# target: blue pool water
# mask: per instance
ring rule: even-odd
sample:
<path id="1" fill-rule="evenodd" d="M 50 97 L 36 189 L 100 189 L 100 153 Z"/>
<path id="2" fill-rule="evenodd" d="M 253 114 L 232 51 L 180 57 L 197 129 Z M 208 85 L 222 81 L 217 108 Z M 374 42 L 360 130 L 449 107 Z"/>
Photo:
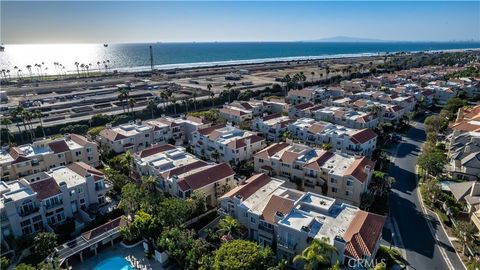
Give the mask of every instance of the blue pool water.
<path id="1" fill-rule="evenodd" d="M 124 258 L 123 257 L 115 256 L 117 257 L 112 257 L 104 260 L 97 264 L 94 268 L 94 270 L 133 270 L 133 268 L 129 262 Z"/>

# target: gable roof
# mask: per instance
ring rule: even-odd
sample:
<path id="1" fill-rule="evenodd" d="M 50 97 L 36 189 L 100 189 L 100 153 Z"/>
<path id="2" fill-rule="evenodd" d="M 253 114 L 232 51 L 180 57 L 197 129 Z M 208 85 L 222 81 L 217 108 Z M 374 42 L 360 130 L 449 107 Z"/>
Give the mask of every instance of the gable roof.
<path id="1" fill-rule="evenodd" d="M 257 142 L 266 140 L 264 138 L 257 135 L 250 135 L 250 136 L 232 141 L 227 144 L 227 147 L 233 149 L 237 149 L 243 147 L 244 147 L 247 145 L 246 140 L 250 140 L 250 144 L 256 143 Z"/>
<path id="2" fill-rule="evenodd" d="M 279 142 L 281 143 L 276 143 L 266 148 L 255 154 L 255 156 L 259 158 L 266 159 L 272 156 L 283 149 L 289 146 L 289 144 L 285 142 Z"/>
<path id="3" fill-rule="evenodd" d="M 345 255 L 355 259 L 360 259 L 365 256 L 371 256 L 382 233 L 383 226 L 385 222 L 385 217 L 375 214 L 359 210 L 356 214 L 345 233 L 343 238 L 346 240 L 345 251 Z"/>
<path id="4" fill-rule="evenodd" d="M 321 168 L 330 157 L 334 156 L 334 153 L 329 151 L 322 150 L 317 158 L 305 165 L 306 168 L 320 170 Z"/>
<path id="5" fill-rule="evenodd" d="M 358 143 L 362 144 L 371 140 L 378 136 L 377 135 L 373 130 L 369 129 L 364 129 L 355 133 L 351 136 L 350 140 L 356 144 Z"/>
<path id="6" fill-rule="evenodd" d="M 70 150 L 70 149 L 66 142 L 62 138 L 62 140 L 52 142 L 48 144 L 48 145 L 52 151 L 56 154 L 66 152 Z"/>
<path id="7" fill-rule="evenodd" d="M 84 146 L 89 143 L 93 143 L 95 142 L 90 142 L 86 137 L 76 134 L 70 133 L 72 134 L 69 134 L 70 139 L 76 143 L 82 146 Z"/>
<path id="8" fill-rule="evenodd" d="M 109 129 L 103 129 L 99 134 L 100 136 L 105 138 L 110 141 L 115 141 L 127 138 L 127 137 L 122 134 L 119 133 L 113 130 Z"/>
<path id="9" fill-rule="evenodd" d="M 183 179 L 179 181 L 180 188 L 184 191 L 190 189 L 195 190 L 216 182 L 227 177 L 234 175 L 235 173 L 229 165 L 225 163 L 220 163 L 222 164 L 217 164 L 203 170 L 199 171 L 187 176 L 183 177 Z M 185 182 L 181 184 L 181 182 Z"/>
<path id="10" fill-rule="evenodd" d="M 344 173 L 344 176 L 349 176 L 349 175 L 354 177 L 362 183 L 366 181 L 368 177 L 368 175 L 365 169 L 366 165 L 370 167 L 370 171 L 374 169 L 375 162 L 372 161 L 366 157 L 361 157 L 363 158 L 357 158 L 348 168 Z"/>
<path id="11" fill-rule="evenodd" d="M 118 227 L 125 226 L 127 223 L 125 219 L 125 216 L 121 216 L 102 225 L 93 229 L 82 234 L 82 236 L 85 240 L 89 240 L 101 235 L 113 229 Z"/>
<path id="12" fill-rule="evenodd" d="M 30 183 L 30 188 L 31 186 L 32 190 L 36 192 L 38 200 L 43 200 L 50 197 L 57 195 L 61 193 L 60 188 L 56 181 L 51 177 L 48 178 L 43 180 Z"/>
<path id="13" fill-rule="evenodd" d="M 224 124 L 213 125 L 215 126 L 208 127 L 201 129 L 200 129 L 196 131 L 205 136 L 207 136 L 211 133 L 217 129 L 218 129 L 222 128 L 226 126 L 226 123 L 222 123 Z"/>
<path id="14" fill-rule="evenodd" d="M 238 195 L 245 199 L 249 197 L 262 187 L 264 186 L 271 181 L 271 178 L 267 175 L 263 173 L 259 174 L 257 174 L 252 176 L 246 180 L 245 181 L 244 183 L 234 188 L 228 192 L 223 195 L 222 198 L 230 197 L 231 198 Z"/>
<path id="15" fill-rule="evenodd" d="M 193 162 L 167 171 L 161 174 L 164 179 L 167 179 L 175 175 L 181 175 L 188 172 L 204 166 L 207 166 L 208 164 L 207 162 L 200 160 Z"/>
<path id="16" fill-rule="evenodd" d="M 292 209 L 294 205 L 294 201 L 290 199 L 282 197 L 276 195 L 272 195 L 270 199 L 264 209 L 260 218 L 271 224 L 275 224 L 275 216 L 277 212 L 279 212 L 285 215 L 289 213 Z"/>
<path id="17" fill-rule="evenodd" d="M 154 145 L 149 148 L 143 150 L 138 152 L 139 157 L 142 158 L 150 156 L 155 154 L 164 152 L 170 150 L 175 149 L 176 147 L 170 144 L 167 144 L 163 145 Z"/>
<path id="18" fill-rule="evenodd" d="M 104 174 L 100 171 L 89 165 L 83 162 L 74 162 L 68 165 L 67 164 L 67 168 L 84 177 L 88 174 L 93 174 L 95 178 L 95 176 L 99 176 L 99 177 L 103 178 Z M 99 178 L 94 179 L 96 180 Z"/>

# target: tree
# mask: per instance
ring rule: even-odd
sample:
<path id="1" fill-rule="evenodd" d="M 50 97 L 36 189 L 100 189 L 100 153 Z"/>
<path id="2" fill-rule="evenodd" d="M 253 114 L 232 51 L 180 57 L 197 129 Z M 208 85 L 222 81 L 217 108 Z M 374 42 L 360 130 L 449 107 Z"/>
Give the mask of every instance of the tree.
<path id="1" fill-rule="evenodd" d="M 199 191 L 194 191 L 191 196 L 187 200 L 187 202 L 191 205 L 191 209 L 193 209 L 192 214 L 195 215 L 199 215 L 205 213 L 207 209 L 206 202 L 206 197 L 204 193 Z"/>
<path id="2" fill-rule="evenodd" d="M 337 252 L 336 248 L 328 243 L 328 239 L 325 238 L 320 240 L 318 239 L 313 239 L 310 245 L 302 251 L 302 253 L 294 257 L 293 262 L 298 262 L 300 261 L 304 263 L 304 269 L 309 270 L 313 269 L 317 264 L 322 265 L 329 265 L 332 254 Z"/>
<path id="3" fill-rule="evenodd" d="M 113 185 L 113 189 L 117 192 L 119 193 L 123 190 L 122 189 L 129 181 L 128 177 L 120 172 L 114 169 L 109 167 L 104 170 L 105 176 Z"/>
<path id="4" fill-rule="evenodd" d="M 33 117 L 39 119 L 40 125 L 42 132 L 44 138 L 46 138 L 45 129 L 44 131 L 42 116 L 43 118 L 42 112 L 40 110 L 36 110 L 35 112 L 34 110 Z"/>
<path id="5" fill-rule="evenodd" d="M 3 117 L 0 122 L 1 125 L 5 126 L 5 131 L 6 129 L 5 136 L 7 137 L 7 141 L 9 145 L 10 144 L 12 135 L 11 134 L 9 130 L 9 125 L 13 124 L 12 123 L 12 122 L 9 118 Z M 0 141 L 2 141 L 1 139 Z"/>
<path id="6" fill-rule="evenodd" d="M 98 127 L 94 127 L 89 129 L 87 133 L 89 135 L 93 138 L 94 138 L 99 135 L 100 132 L 105 129 L 105 126 L 100 126 Z"/>
<path id="7" fill-rule="evenodd" d="M 211 157 L 212 158 L 216 161 L 218 161 L 218 160 L 220 156 L 219 152 L 215 149 L 213 152 L 212 150 Z"/>
<path id="8" fill-rule="evenodd" d="M 233 85 L 229 83 L 228 83 L 223 87 L 227 89 L 226 91 L 228 98 L 228 103 L 232 102 L 231 101 L 231 90 L 233 87 Z"/>
<path id="9" fill-rule="evenodd" d="M 133 121 L 135 119 L 135 115 L 134 108 L 136 103 L 135 99 L 131 98 L 128 100 L 128 104 L 131 110 L 132 118 Z"/>
<path id="10" fill-rule="evenodd" d="M 118 98 L 122 105 L 122 108 L 125 113 L 125 101 L 127 101 L 129 97 L 130 87 L 119 87 L 118 90 L 119 93 Z"/>
<path id="11" fill-rule="evenodd" d="M 158 218 L 161 225 L 165 227 L 172 226 L 179 226 L 185 222 L 190 217 L 192 213 L 192 209 L 188 203 L 184 200 L 177 198 L 166 198 L 158 204 L 159 213 L 158 211 Z"/>
<path id="12" fill-rule="evenodd" d="M 129 215 L 138 211 L 140 208 L 141 203 L 140 198 L 142 198 L 142 195 L 140 191 L 135 184 L 131 183 L 129 183 L 124 186 L 123 187 L 121 193 L 121 199 L 119 204 L 118 207 L 123 210 Z"/>
<path id="13" fill-rule="evenodd" d="M 0 269 L 7 269 L 7 268 L 10 264 L 10 263 L 9 259 L 5 257 L 1 257 L 0 260 Z"/>
<path id="14" fill-rule="evenodd" d="M 151 114 L 151 118 L 153 119 L 154 117 L 154 113 L 157 107 L 155 101 L 152 99 L 151 98 L 148 102 L 147 108 L 150 110 Z"/>
<path id="15" fill-rule="evenodd" d="M 430 133 L 437 134 L 446 127 L 447 123 L 448 123 L 447 120 L 438 115 L 434 115 L 427 117 L 424 122 L 425 128 L 426 133 Z"/>
<path id="16" fill-rule="evenodd" d="M 333 148 L 331 144 L 329 143 L 324 143 L 320 145 L 320 148 L 326 151 L 328 151 L 332 149 Z"/>
<path id="17" fill-rule="evenodd" d="M 48 232 L 39 232 L 34 238 L 33 245 L 35 252 L 39 255 L 43 257 L 46 257 L 52 253 L 57 245 L 57 238 L 56 234 Z"/>
<path id="18" fill-rule="evenodd" d="M 135 215 L 135 217 L 133 221 L 130 226 L 134 230 L 141 236 L 146 238 L 150 240 L 156 237 L 157 233 L 159 229 L 158 225 L 153 216 L 149 214 L 142 210 L 139 210 Z"/>
<path id="19" fill-rule="evenodd" d="M 152 193 L 156 193 L 157 189 L 157 181 L 155 177 L 153 176 L 143 176 L 142 179 L 142 186 L 147 192 Z"/>
<path id="20" fill-rule="evenodd" d="M 171 95 L 173 96 L 170 96 L 170 101 L 172 104 L 174 109 L 174 113 L 176 116 L 177 112 L 176 105 L 177 101 L 175 97 L 176 96 Z"/>
<path id="21" fill-rule="evenodd" d="M 36 270 L 36 268 L 28 264 L 22 263 L 18 265 L 13 269 L 16 270 Z"/>
<path id="22" fill-rule="evenodd" d="M 209 92 L 210 97 L 212 104 L 212 108 L 214 108 L 215 104 L 214 106 L 214 101 L 215 93 L 210 89 L 212 89 L 212 85 L 209 83 L 207 86 L 207 88 Z"/>
<path id="23" fill-rule="evenodd" d="M 170 256 L 176 263 L 180 269 L 198 269 L 202 258 L 207 252 L 207 242 L 203 239 L 195 239 L 195 232 L 184 228 L 172 227 L 164 230 L 157 241 L 157 245 L 168 252 Z"/>
<path id="24" fill-rule="evenodd" d="M 270 248 L 264 248 L 254 242 L 243 240 L 235 240 L 223 243 L 219 249 L 215 253 L 213 269 L 218 270 L 244 270 L 242 269 L 260 270 L 267 269 L 271 263 L 273 254 Z"/>
<path id="25" fill-rule="evenodd" d="M 240 225 L 236 219 L 230 216 L 225 216 L 224 218 L 220 220 L 218 225 L 219 229 L 220 232 L 224 234 L 231 235 L 236 232 L 240 229 Z"/>
<path id="26" fill-rule="evenodd" d="M 455 230 L 454 229 L 455 234 L 461 243 L 462 245 L 462 253 L 465 254 L 466 248 L 467 247 L 475 240 L 477 231 L 475 225 L 469 222 L 463 221 L 458 221 Z"/>
<path id="27" fill-rule="evenodd" d="M 417 165 L 424 170 L 426 174 L 431 174 L 435 176 L 439 175 L 443 170 L 445 165 L 447 162 L 447 158 L 444 152 L 442 152 L 436 149 L 424 149 L 421 154 L 418 158 L 417 161 Z"/>

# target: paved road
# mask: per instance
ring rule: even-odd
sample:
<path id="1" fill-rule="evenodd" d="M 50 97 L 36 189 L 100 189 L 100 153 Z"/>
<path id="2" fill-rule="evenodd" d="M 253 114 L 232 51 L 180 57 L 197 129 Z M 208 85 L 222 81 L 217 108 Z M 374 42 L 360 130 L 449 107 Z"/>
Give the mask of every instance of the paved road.
<path id="1" fill-rule="evenodd" d="M 424 215 L 417 193 L 417 183 L 415 175 L 415 169 L 416 159 L 422 143 L 425 139 L 425 134 L 422 123 L 415 122 L 413 127 L 408 131 L 402 142 L 398 146 L 395 153 L 392 154 L 394 158 L 394 163 L 391 167 L 389 173 L 397 179 L 392 191 L 389 202 L 391 211 L 391 216 L 396 224 L 395 239 L 399 239 L 396 244 L 405 251 L 406 259 L 409 265 L 408 269 L 464 269 L 463 265 L 456 254 L 440 224 L 436 217 L 429 215 Z M 433 236 L 431 229 L 436 233 Z"/>

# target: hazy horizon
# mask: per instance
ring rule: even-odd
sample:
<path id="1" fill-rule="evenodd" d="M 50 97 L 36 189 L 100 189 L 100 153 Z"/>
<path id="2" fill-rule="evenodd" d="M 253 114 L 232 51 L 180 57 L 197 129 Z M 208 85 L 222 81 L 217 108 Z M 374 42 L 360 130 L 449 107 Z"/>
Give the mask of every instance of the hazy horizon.
<path id="1" fill-rule="evenodd" d="M 364 39 L 377 39 L 383 42 L 480 42 L 480 11 L 478 2 L 132 2 L 85 2 L 1 1 L 1 42 L 5 44 L 52 44 L 153 43 L 220 42 L 307 42 L 320 39 L 342 36 Z"/>

